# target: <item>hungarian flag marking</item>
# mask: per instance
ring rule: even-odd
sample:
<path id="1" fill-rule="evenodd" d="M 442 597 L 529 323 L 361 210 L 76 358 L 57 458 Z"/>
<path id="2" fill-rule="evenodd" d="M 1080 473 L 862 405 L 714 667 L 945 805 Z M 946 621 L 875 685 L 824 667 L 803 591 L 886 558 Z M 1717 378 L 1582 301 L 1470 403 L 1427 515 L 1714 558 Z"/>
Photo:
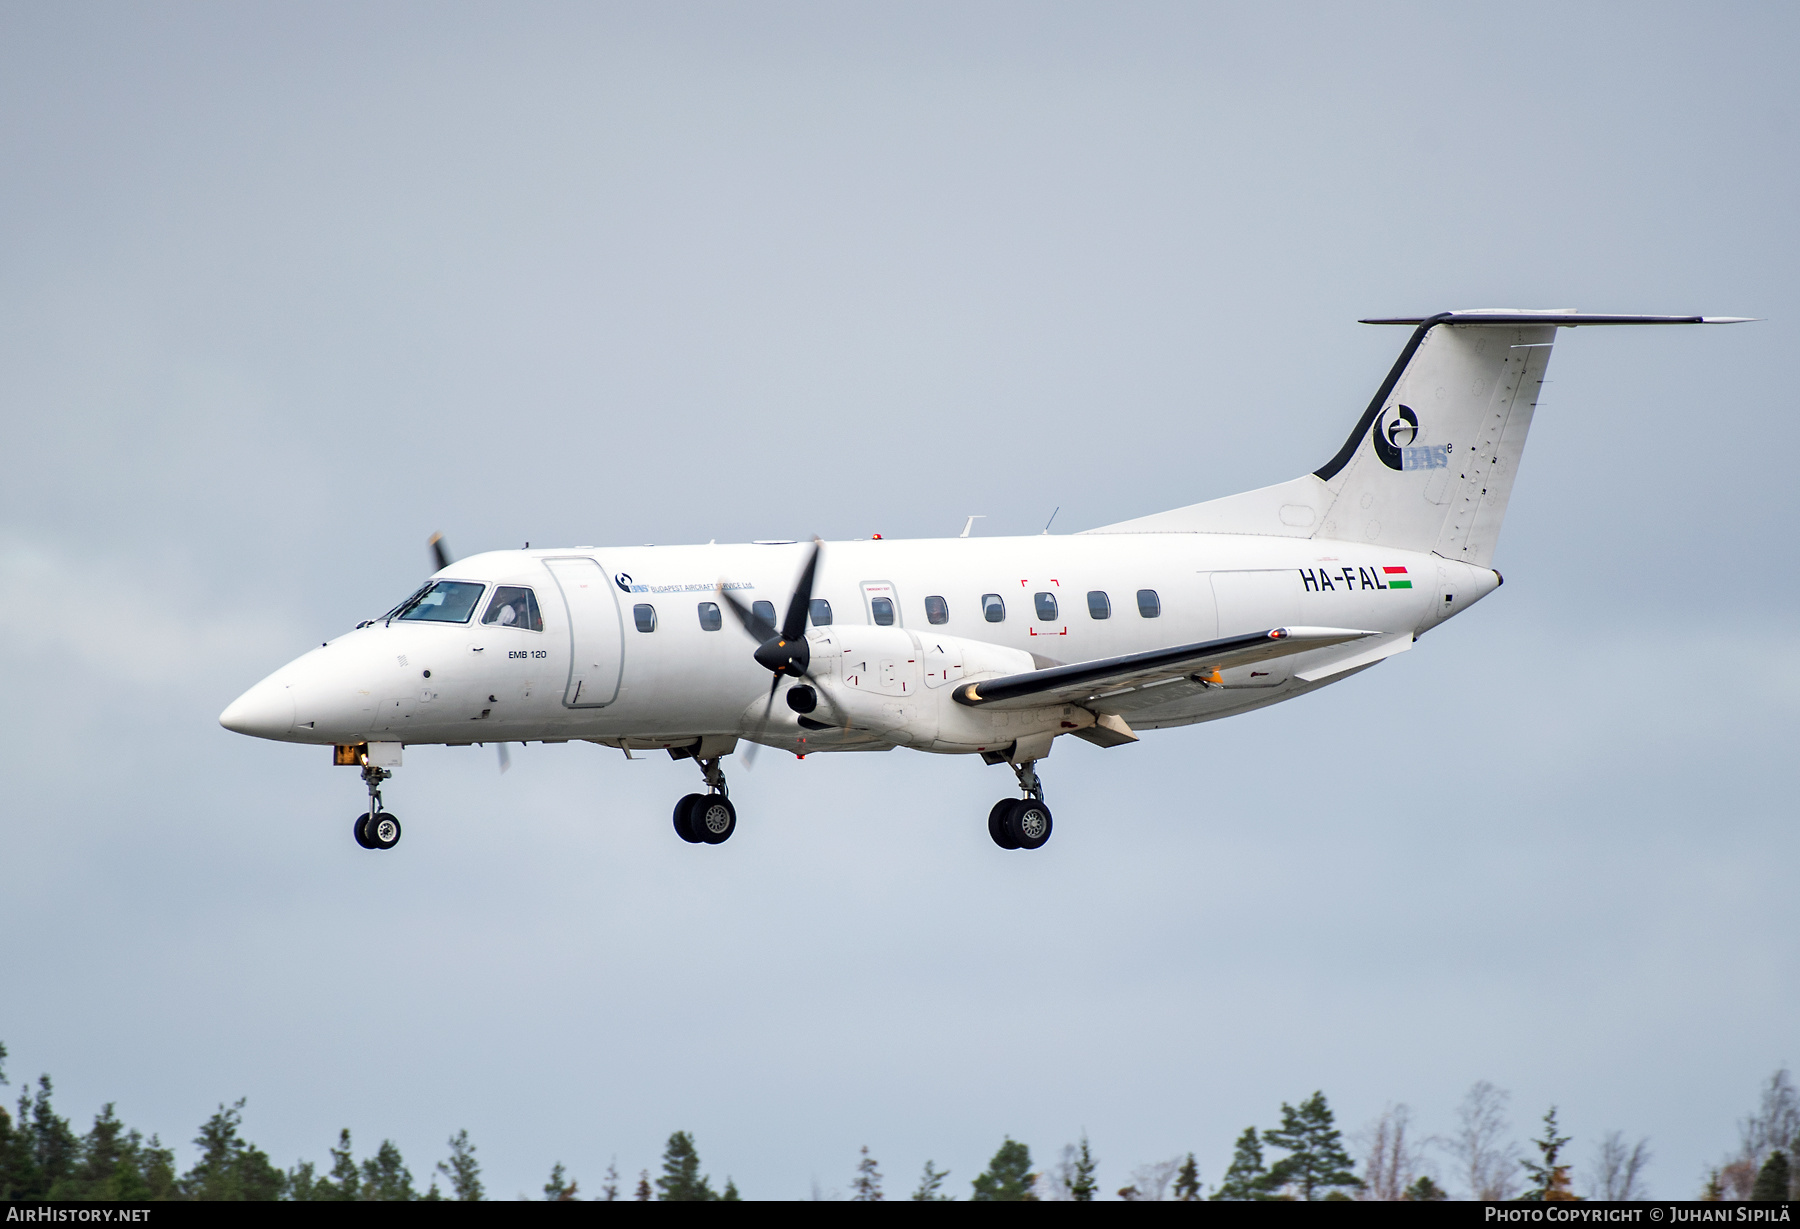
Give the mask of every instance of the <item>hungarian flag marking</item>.
<path id="1" fill-rule="evenodd" d="M 1412 585 L 1406 567 L 1383 566 L 1383 572 L 1389 589 L 1411 589 Z"/>

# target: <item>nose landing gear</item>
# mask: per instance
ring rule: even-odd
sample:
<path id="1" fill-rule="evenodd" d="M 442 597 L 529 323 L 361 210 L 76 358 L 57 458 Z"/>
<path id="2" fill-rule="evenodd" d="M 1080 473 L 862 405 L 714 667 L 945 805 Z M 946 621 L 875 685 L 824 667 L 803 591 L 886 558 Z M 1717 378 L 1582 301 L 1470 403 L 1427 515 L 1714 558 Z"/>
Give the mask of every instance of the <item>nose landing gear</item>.
<path id="1" fill-rule="evenodd" d="M 699 761 L 709 793 L 685 795 L 675 806 L 673 817 L 675 830 L 682 839 L 690 843 L 722 844 L 735 832 L 735 808 L 729 800 L 727 787 L 718 757 Z"/>
<path id="2" fill-rule="evenodd" d="M 399 821 L 392 814 L 383 812 L 361 814 L 355 822 L 353 833 L 358 844 L 365 849 L 391 849 L 399 842 L 401 831 Z"/>
<path id="3" fill-rule="evenodd" d="M 385 850 L 393 848 L 400 841 L 401 827 L 397 818 L 383 810 L 380 789 L 381 783 L 393 775 L 390 770 L 366 763 L 362 766 L 362 777 L 369 791 L 370 801 L 369 811 L 358 817 L 353 826 L 353 835 L 361 848 Z"/>
<path id="4" fill-rule="evenodd" d="M 1035 760 L 1012 766 L 1027 797 L 1020 799 L 1003 799 L 994 805 L 988 817 L 988 830 L 991 838 L 1000 848 L 1034 850 L 1040 848 L 1049 840 L 1053 826 L 1051 813 L 1044 801 L 1042 784 L 1035 771 Z"/>

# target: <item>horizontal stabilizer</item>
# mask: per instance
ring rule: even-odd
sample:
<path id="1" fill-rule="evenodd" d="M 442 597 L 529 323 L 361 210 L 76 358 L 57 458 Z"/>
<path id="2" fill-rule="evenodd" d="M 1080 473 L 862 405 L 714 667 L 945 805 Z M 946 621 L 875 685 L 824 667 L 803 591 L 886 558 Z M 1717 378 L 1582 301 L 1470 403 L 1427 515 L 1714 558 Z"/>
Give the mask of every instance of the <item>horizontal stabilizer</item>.
<path id="1" fill-rule="evenodd" d="M 1615 315 L 1556 310 L 1504 309 L 1481 309 L 1440 313 L 1430 316 L 1374 318 L 1358 320 L 1363 324 L 1417 326 L 1427 322 L 1475 325 L 1554 325 L 1560 327 L 1607 325 L 1721 324 L 1751 322 L 1754 318 L 1726 317 L 1639 315 Z"/>
<path id="2" fill-rule="evenodd" d="M 1028 708 L 1063 703 L 1082 703 L 1156 682 L 1192 675 L 1206 681 L 1216 672 L 1380 635 L 1372 631 L 1316 627 L 1281 628 L 1140 653 L 1050 668 L 967 684 L 955 690 L 956 701 L 973 707 Z"/>

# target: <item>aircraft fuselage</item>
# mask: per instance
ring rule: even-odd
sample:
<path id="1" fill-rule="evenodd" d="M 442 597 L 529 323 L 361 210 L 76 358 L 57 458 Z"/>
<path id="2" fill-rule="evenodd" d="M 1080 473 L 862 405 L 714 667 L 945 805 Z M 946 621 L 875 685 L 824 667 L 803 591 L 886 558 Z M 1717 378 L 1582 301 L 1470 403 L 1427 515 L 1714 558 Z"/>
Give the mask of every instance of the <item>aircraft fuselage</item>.
<path id="1" fill-rule="evenodd" d="M 490 552 L 459 561 L 434 576 L 485 587 L 463 621 L 376 620 L 313 650 L 270 676 L 239 701 L 257 735 L 301 743 L 345 744 L 369 741 L 457 744 L 587 739 L 649 748 L 707 736 L 753 736 L 771 682 L 728 612 L 719 618 L 717 588 L 723 582 L 738 599 L 784 606 L 808 545 L 777 544 L 548 549 Z M 809 624 L 810 638 L 883 627 L 901 655 L 910 642 L 952 637 L 1019 650 L 1043 665 L 1082 662 L 1291 624 L 1322 625 L 1418 635 L 1491 591 L 1499 581 L 1492 571 L 1420 553 L 1342 543 L 1226 534 L 1126 534 L 835 542 L 825 544 L 813 597 L 830 605 L 830 625 Z M 1176 685 L 1139 698 L 1126 710 L 1136 730 L 1191 724 L 1279 701 L 1318 686 L 1297 677 L 1330 649 L 1228 673 L 1223 686 Z M 541 613 L 542 631 L 480 622 L 500 586 L 531 589 Z M 797 751 L 839 749 L 807 735 L 780 704 L 764 740 Z M 596 675 L 576 690 L 575 670 L 596 665 Z M 903 736 L 873 740 L 882 747 L 911 743 Z"/>

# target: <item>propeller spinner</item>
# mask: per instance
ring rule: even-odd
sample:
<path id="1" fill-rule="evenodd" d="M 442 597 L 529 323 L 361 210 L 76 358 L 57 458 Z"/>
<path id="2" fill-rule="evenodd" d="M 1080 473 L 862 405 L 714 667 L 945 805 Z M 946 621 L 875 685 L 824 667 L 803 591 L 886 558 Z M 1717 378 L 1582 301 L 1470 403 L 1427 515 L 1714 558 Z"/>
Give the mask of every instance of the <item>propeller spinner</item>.
<path id="1" fill-rule="evenodd" d="M 718 594 L 732 611 L 748 634 L 758 642 L 753 658 L 773 675 L 764 711 L 757 728 L 759 738 L 766 727 L 783 677 L 803 678 L 816 685 L 818 681 L 810 674 L 810 648 L 805 633 L 815 575 L 822 549 L 822 541 L 815 537 L 812 551 L 801 573 L 780 627 L 773 626 L 720 585 Z M 753 760 L 756 740 L 745 751 L 746 767 Z"/>

